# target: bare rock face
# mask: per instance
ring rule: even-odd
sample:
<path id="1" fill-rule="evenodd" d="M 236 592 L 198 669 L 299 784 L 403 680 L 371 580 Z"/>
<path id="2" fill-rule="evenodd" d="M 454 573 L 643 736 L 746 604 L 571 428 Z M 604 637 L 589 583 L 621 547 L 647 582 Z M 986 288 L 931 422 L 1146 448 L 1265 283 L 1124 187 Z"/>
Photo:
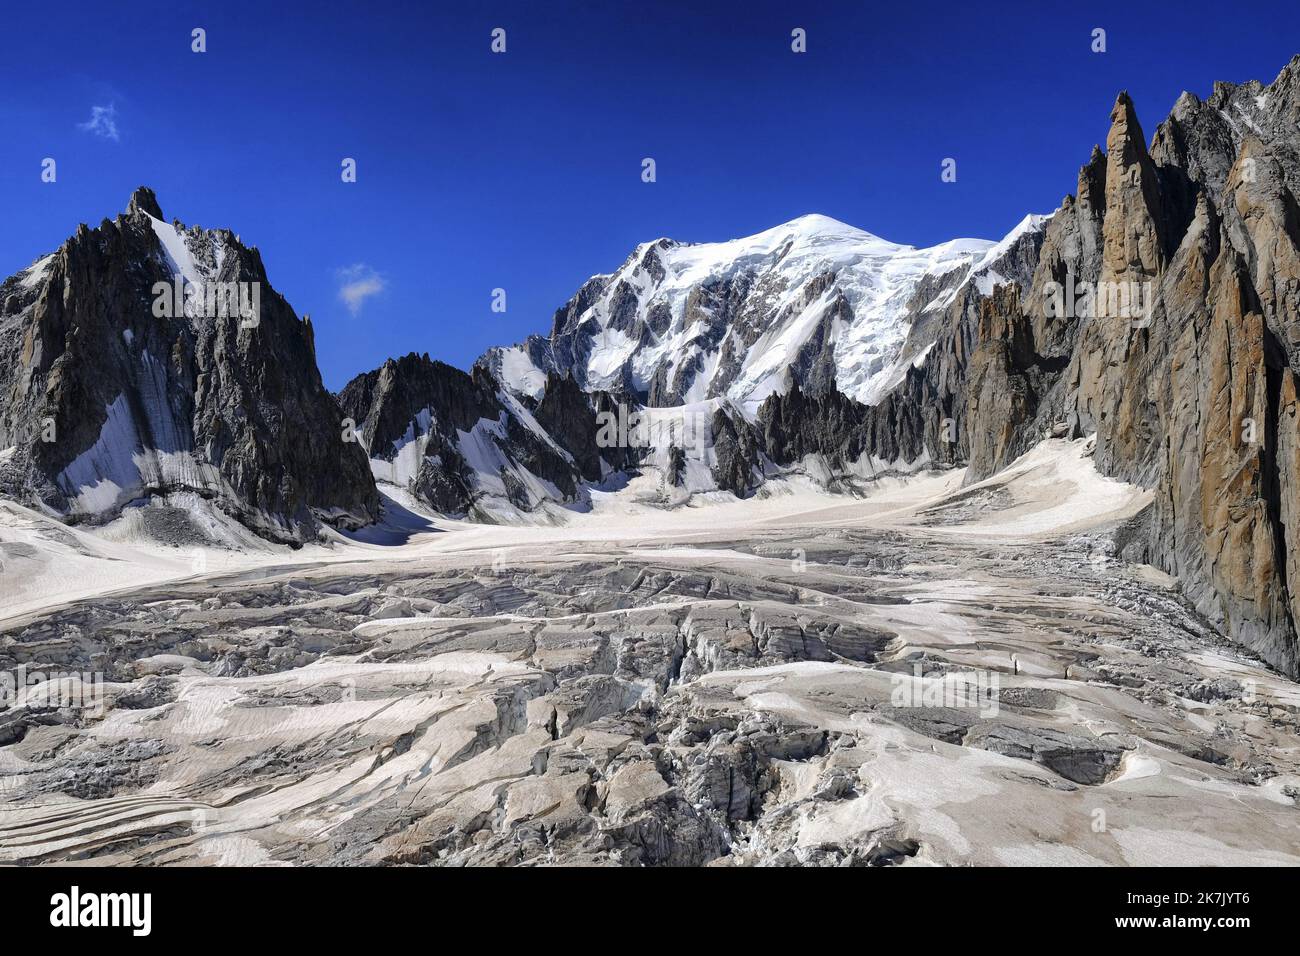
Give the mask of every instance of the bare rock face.
<path id="1" fill-rule="evenodd" d="M 620 398 L 605 392 L 584 392 L 572 377 L 551 372 L 548 376 L 543 394 L 532 412 L 534 419 L 559 446 L 569 452 L 584 481 L 599 482 L 612 471 L 622 471 L 634 467 L 642 454 L 638 448 L 606 444 L 603 448 L 600 434 L 601 414 L 618 417 Z M 629 400 L 625 397 L 620 400 L 627 408 Z"/>
<path id="2" fill-rule="evenodd" d="M 1148 154 L 1131 100 L 1121 93 L 1112 112 L 1112 126 L 1107 139 L 1106 210 L 1102 228 L 1101 266 L 1093 304 L 1077 317 L 1086 320 L 1081 327 L 1069 376 L 1075 384 L 1073 407 L 1083 432 L 1098 432 L 1098 461 L 1105 464 L 1115 459 L 1131 462 L 1148 459 L 1155 433 L 1141 396 L 1148 383 L 1136 374 L 1145 361 L 1150 337 L 1146 331 L 1152 319 L 1145 308 L 1154 304 L 1154 281 L 1165 263 L 1165 244 L 1159 220 L 1161 202 L 1156 170 Z"/>
<path id="3" fill-rule="evenodd" d="M 1016 443 L 1014 423 L 1033 418 L 1038 408 L 1040 386 L 1030 318 L 1020 309 L 1018 285 L 997 287 L 993 298 L 982 307 L 978 334 L 979 346 L 972 358 L 968 381 L 968 441 L 970 466 L 976 473 L 995 472 L 1011 462 L 1022 451 Z"/>
<path id="4" fill-rule="evenodd" d="M 1278 505 L 1274 528 L 1274 539 L 1280 550 L 1280 565 L 1285 571 L 1285 589 L 1291 626 L 1294 632 L 1300 619 L 1300 532 L 1300 468 L 1300 384 L 1293 369 L 1284 369 L 1281 373 L 1281 382 L 1277 424 L 1278 454 L 1276 464 L 1278 479 L 1276 498 Z M 1276 524 L 1279 520 L 1284 531 L 1279 542 L 1276 532 Z"/>
<path id="5" fill-rule="evenodd" d="M 1269 421 L 1274 376 L 1269 373 L 1263 317 L 1250 308 L 1244 264 L 1230 252 L 1217 258 L 1210 273 L 1213 310 L 1194 317 L 1193 334 L 1184 336 L 1170 362 L 1171 392 L 1181 398 L 1170 408 L 1170 453 L 1158 488 L 1157 509 L 1168 531 L 1163 542 L 1197 604 L 1207 616 L 1285 670 L 1295 670 L 1296 658 L 1288 608 L 1287 563 L 1278 546 L 1286 539 L 1281 525 L 1277 465 L 1264 441 L 1277 442 L 1278 435 L 1249 434 Z"/>
<path id="6" fill-rule="evenodd" d="M 715 463 L 713 473 L 717 486 L 741 496 L 748 494 L 764 481 L 764 465 L 761 437 L 756 429 L 742 417 L 730 414 L 724 409 L 719 409 L 714 414 L 711 425 Z"/>
<path id="7" fill-rule="evenodd" d="M 1125 92 L 1120 94 L 1111 114 L 1111 127 L 1107 139 L 1107 164 L 1105 184 L 1106 217 L 1103 227 L 1103 270 L 1116 277 L 1135 272 L 1145 275 L 1154 275 L 1163 264 L 1165 256 L 1165 229 L 1160 217 L 1161 195 L 1157 172 L 1145 145 L 1145 139 L 1130 96 Z"/>
<path id="8" fill-rule="evenodd" d="M 271 287 L 257 249 L 245 247 L 231 232 L 165 223 L 153 192 L 142 187 L 132 198 L 127 213 L 92 230 L 84 225 L 58 249 L 0 286 L 0 480 L 6 495 L 38 504 L 72 520 L 104 521 L 134 501 L 181 492 L 199 494 L 267 538 L 295 543 L 314 536 L 320 520 L 355 528 L 377 517 L 377 493 L 360 449 L 345 442 L 341 415 L 316 368 L 312 327 Z"/>
<path id="9" fill-rule="evenodd" d="M 1077 400 L 1081 421 L 1095 420 L 1098 437 L 1097 463 L 1104 472 L 1157 487 L 1157 533 L 1152 560 L 1179 576 L 1198 608 L 1226 631 L 1289 674 L 1300 668 L 1292 588 L 1297 527 L 1282 519 L 1295 511 L 1294 463 L 1285 460 L 1294 438 L 1281 434 L 1279 414 L 1298 353 L 1294 350 L 1297 218 L 1279 158 L 1291 155 L 1297 131 L 1278 128 L 1281 148 L 1268 151 L 1251 132 L 1240 130 L 1232 142 L 1236 152 L 1221 183 L 1195 184 L 1188 170 L 1148 166 L 1125 135 L 1132 125 L 1127 114 L 1117 117 L 1110 141 L 1129 158 L 1109 165 L 1102 278 L 1126 282 L 1135 276 L 1155 291 L 1152 313 L 1144 325 L 1100 316 L 1083 331 L 1076 354 Z M 1168 195 L 1187 182 L 1199 190 L 1190 224 L 1176 218 L 1185 203 L 1161 196 L 1151 183 L 1153 169 L 1169 184 Z M 1230 157 L 1197 160 L 1200 169 L 1221 170 Z M 1272 94 L 1278 107 L 1296 94 L 1293 86 Z M 1223 147 L 1224 139 L 1209 133 L 1194 141 Z M 1225 101 L 1226 119 L 1239 114 L 1229 96 Z M 1172 263 L 1160 254 L 1161 247 L 1172 250 Z M 1116 174 L 1123 178 L 1113 191 L 1109 182 Z"/>
<path id="10" fill-rule="evenodd" d="M 1300 213 L 1295 196 L 1300 181 L 1300 62 L 1297 56 L 1270 86 L 1218 84 L 1207 103 L 1185 93 L 1147 148 L 1132 100 L 1122 93 L 1115 106 L 1105 155 L 1097 149 L 1080 172 L 1077 197 L 1068 197 L 1047 228 L 1031 283 L 1017 295 L 998 293 L 981 302 L 977 316 L 956 316 L 925 362 L 889 399 L 920 406 L 908 415 L 923 421 L 950 415 L 960 433 L 948 446 L 920 431 L 932 459 L 968 461 L 968 483 L 994 473 L 1046 435 L 1096 433 L 1095 465 L 1105 474 L 1156 489 L 1145 558 L 1177 576 L 1198 609 L 1231 635 L 1292 676 L 1300 671 L 1296 632 L 1297 516 L 1295 377 L 1300 366 Z M 874 432 L 867 447 L 877 453 L 916 441 L 919 430 L 887 400 L 870 411 L 896 424 L 883 443 Z M 964 399 L 955 415 L 951 393 L 934 385 L 951 378 Z"/>

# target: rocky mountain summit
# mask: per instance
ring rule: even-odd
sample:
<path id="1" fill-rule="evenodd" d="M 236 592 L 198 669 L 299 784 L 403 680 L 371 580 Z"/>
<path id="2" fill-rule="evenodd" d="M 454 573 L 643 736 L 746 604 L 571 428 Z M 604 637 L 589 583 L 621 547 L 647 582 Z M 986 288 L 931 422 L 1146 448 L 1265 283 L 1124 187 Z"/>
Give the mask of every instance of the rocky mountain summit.
<path id="1" fill-rule="evenodd" d="M 690 244 L 664 239 L 639 246 L 615 274 L 595 276 L 558 312 L 550 339 L 534 336 L 519 346 L 491 349 L 475 364 L 472 381 L 444 366 L 439 376 L 462 376 L 457 394 L 429 385 L 427 368 L 408 357 L 350 382 L 340 397 L 359 423 L 373 414 L 398 416 L 369 444 L 375 476 L 406 489 L 430 506 L 455 514 L 500 512 L 491 502 L 503 498 L 525 512 L 549 502 L 583 503 L 583 482 L 600 482 L 619 472 L 655 472 L 661 479 L 664 502 L 718 490 L 746 496 L 812 454 L 820 483 L 847 490 L 900 463 L 863 454 L 869 443 L 845 422 L 802 424 L 762 406 L 807 391 L 822 401 L 866 408 L 846 395 L 882 396 L 925 356 L 948 318 L 973 313 L 998 283 L 1030 279 L 1048 216 L 1028 216 L 1001 242 L 961 239 L 924 250 L 892 243 L 824 216 L 809 215 L 750 237 L 722 243 Z M 368 383 L 378 378 L 394 381 L 393 392 L 420 395 L 416 402 L 388 402 L 377 412 Z M 633 420 L 614 443 L 599 441 L 600 422 Z M 583 463 L 576 473 L 538 453 L 537 444 L 558 446 L 565 461 Z M 461 395 L 496 393 L 467 417 Z M 423 452 L 410 444 L 429 435 L 431 424 L 445 436 Z M 449 498 L 437 483 L 445 472 L 457 489 Z M 824 437 L 802 442 L 790 430 Z"/>
<path id="2" fill-rule="evenodd" d="M 225 229 L 209 230 L 165 222 L 152 190 L 137 189 L 125 213 L 92 229 L 83 224 L 64 244 L 0 286 L 0 487 L 5 494 L 72 521 L 103 520 L 129 506 L 162 501 L 177 493 L 197 495 L 270 539 L 297 543 L 313 536 L 321 520 L 349 527 L 369 523 L 379 514 L 376 489 L 359 446 L 344 442 L 342 416 L 316 369 L 313 330 L 270 285 L 259 253 Z"/>

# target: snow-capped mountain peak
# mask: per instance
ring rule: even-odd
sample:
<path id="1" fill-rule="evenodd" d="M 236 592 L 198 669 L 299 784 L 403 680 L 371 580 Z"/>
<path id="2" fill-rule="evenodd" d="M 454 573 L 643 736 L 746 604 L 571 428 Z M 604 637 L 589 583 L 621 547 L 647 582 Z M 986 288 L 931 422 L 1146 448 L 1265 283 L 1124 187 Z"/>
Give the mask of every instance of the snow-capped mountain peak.
<path id="1" fill-rule="evenodd" d="M 989 270 L 1027 231 L 1040 230 L 1047 217 L 1028 217 L 1001 242 L 963 238 L 924 248 L 896 243 L 824 215 L 813 212 L 750 236 L 718 242 L 687 243 L 665 238 L 639 245 L 616 272 L 592 277 L 557 314 L 550 341 L 535 339 L 516 347 L 490 351 L 484 361 L 512 390 L 536 398 L 549 370 L 571 373 L 585 388 L 631 392 L 652 405 L 677 405 L 725 397 L 752 409 L 770 394 L 784 392 L 794 380 L 816 388 L 831 384 L 862 402 L 872 403 L 900 381 L 910 360 L 926 343 L 903 348 L 919 318 L 948 307 L 962 284 L 981 270 Z"/>

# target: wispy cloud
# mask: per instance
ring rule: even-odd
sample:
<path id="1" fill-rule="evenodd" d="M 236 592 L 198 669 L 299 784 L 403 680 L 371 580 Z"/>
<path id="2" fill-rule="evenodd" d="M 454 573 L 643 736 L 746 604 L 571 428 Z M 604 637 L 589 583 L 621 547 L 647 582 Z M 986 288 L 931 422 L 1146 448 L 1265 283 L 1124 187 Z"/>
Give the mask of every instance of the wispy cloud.
<path id="1" fill-rule="evenodd" d="M 91 118 L 86 122 L 78 124 L 78 128 L 103 138 L 119 141 L 120 138 L 116 120 L 116 107 L 111 104 L 107 106 L 92 106 Z"/>
<path id="2" fill-rule="evenodd" d="M 359 263 L 338 270 L 337 276 L 340 284 L 338 294 L 340 299 L 354 316 L 358 315 L 366 300 L 383 292 L 387 287 L 387 280 L 367 264 Z"/>

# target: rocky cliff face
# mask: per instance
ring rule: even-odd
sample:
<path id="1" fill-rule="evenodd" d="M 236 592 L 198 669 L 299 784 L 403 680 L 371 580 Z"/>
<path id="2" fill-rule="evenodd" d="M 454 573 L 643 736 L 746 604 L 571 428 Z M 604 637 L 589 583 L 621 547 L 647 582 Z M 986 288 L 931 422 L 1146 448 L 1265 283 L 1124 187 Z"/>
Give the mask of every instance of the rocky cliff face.
<path id="1" fill-rule="evenodd" d="M 1300 361 L 1300 219 L 1296 198 L 1300 173 L 1300 56 L 1270 86 L 1218 84 L 1208 102 L 1184 93 L 1148 147 L 1130 97 L 1119 95 L 1104 153 L 1097 149 L 1079 174 L 1078 188 L 1048 224 L 1033 276 L 980 301 L 976 312 L 954 316 L 925 362 L 889 398 L 864 414 L 873 453 L 968 462 L 968 482 L 994 473 L 1048 434 L 1097 434 L 1095 461 L 1102 473 L 1157 489 L 1139 556 L 1176 575 L 1203 614 L 1287 673 L 1300 672 L 1296 635 L 1300 500 L 1297 496 L 1295 380 Z M 955 443 L 936 440 L 933 423 L 946 418 L 958 426 Z"/>
<path id="2" fill-rule="evenodd" d="M 378 497 L 360 448 L 345 442 L 342 416 L 317 372 L 312 329 L 269 284 L 258 250 L 243 246 L 232 233 L 166 223 L 151 190 L 136 191 L 125 214 L 92 230 L 83 224 L 59 249 L 0 285 L 0 489 L 70 520 L 103 520 L 129 505 L 180 493 L 196 493 L 268 538 L 295 543 L 315 535 L 319 520 L 352 527 L 375 520 Z"/>

